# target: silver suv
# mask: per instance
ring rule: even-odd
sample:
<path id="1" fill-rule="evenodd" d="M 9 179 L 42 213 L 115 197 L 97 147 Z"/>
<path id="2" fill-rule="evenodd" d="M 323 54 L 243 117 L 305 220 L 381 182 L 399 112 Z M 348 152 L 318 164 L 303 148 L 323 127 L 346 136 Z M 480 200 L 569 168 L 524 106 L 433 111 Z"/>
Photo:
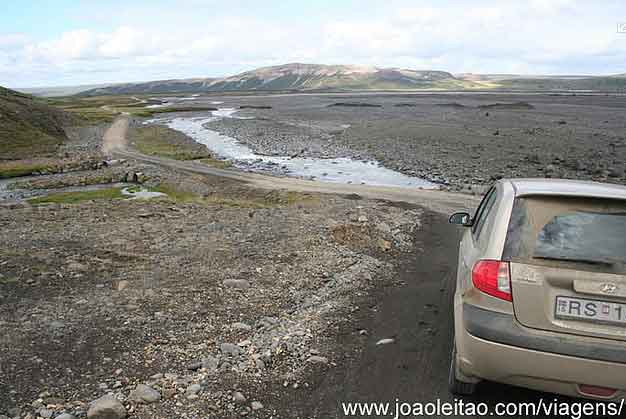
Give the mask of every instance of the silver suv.
<path id="1" fill-rule="evenodd" d="M 547 179 L 514 179 L 498 181 L 486 194 L 473 217 L 466 213 L 454 213 L 449 221 L 467 228 L 460 244 L 456 290 L 454 298 L 455 338 L 449 377 L 450 390 L 457 394 L 471 394 L 480 380 L 488 380 L 567 395 L 603 399 L 617 399 L 626 397 L 626 187 L 601 183 Z"/>

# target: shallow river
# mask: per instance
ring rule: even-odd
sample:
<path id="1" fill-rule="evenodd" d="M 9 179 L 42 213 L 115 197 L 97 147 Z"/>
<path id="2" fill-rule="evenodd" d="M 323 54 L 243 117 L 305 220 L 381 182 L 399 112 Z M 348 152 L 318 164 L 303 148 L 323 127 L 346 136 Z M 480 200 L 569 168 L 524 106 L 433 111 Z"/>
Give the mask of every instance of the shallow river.
<path id="1" fill-rule="evenodd" d="M 284 175 L 330 182 L 374 185 L 381 186 L 393 186 L 427 188 L 436 188 L 437 185 L 423 179 L 408 176 L 386 168 L 375 161 L 364 162 L 345 158 L 328 159 L 261 155 L 255 153 L 246 145 L 233 138 L 222 135 L 215 131 L 205 128 L 204 124 L 212 121 L 216 118 L 241 118 L 234 115 L 237 110 L 230 108 L 223 108 L 213 112 L 211 117 L 190 117 L 160 118 L 149 120 L 144 123 L 160 123 L 185 134 L 196 141 L 204 145 L 217 156 L 230 161 L 237 167 L 254 171 L 278 173 Z"/>

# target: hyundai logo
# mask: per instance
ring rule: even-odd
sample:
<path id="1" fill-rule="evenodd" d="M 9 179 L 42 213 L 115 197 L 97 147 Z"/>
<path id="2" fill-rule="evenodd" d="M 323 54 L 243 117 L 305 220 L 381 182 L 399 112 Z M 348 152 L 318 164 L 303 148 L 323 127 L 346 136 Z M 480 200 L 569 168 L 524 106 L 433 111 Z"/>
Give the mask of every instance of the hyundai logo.
<path id="1" fill-rule="evenodd" d="M 608 294 L 612 294 L 616 292 L 617 290 L 617 285 L 610 283 L 606 283 L 601 286 L 601 291 L 604 293 Z"/>

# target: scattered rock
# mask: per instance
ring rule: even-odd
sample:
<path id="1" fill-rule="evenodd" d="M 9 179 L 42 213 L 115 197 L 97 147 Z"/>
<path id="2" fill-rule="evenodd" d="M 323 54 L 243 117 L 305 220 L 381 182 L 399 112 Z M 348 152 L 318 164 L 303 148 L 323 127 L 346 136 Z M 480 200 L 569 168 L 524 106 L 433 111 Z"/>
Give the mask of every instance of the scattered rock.
<path id="1" fill-rule="evenodd" d="M 152 403 L 158 401 L 161 397 L 160 392 L 156 390 L 151 387 L 144 384 L 138 384 L 135 390 L 131 391 L 129 395 L 129 400 L 134 401 L 140 403 Z"/>
<path id="2" fill-rule="evenodd" d="M 204 358 L 203 358 L 201 362 L 202 368 L 206 369 L 208 371 L 212 372 L 217 370 L 219 366 L 219 359 L 210 355 Z"/>
<path id="3" fill-rule="evenodd" d="M 382 239 L 378 239 L 377 241 L 377 245 L 379 249 L 383 251 L 387 251 L 391 250 L 392 246 L 390 241 Z"/>
<path id="4" fill-rule="evenodd" d="M 220 346 L 220 351 L 223 353 L 234 357 L 239 355 L 242 351 L 241 347 L 237 345 L 230 343 L 222 343 Z"/>
<path id="5" fill-rule="evenodd" d="M 231 328 L 235 330 L 244 331 L 251 331 L 252 329 L 253 328 L 249 325 L 245 323 L 241 322 L 236 322 L 231 325 Z"/>
<path id="6" fill-rule="evenodd" d="M 196 383 L 191 385 L 187 388 L 186 393 L 189 395 L 197 395 L 202 389 L 201 385 Z"/>
<path id="7" fill-rule="evenodd" d="M 246 289 L 250 287 L 250 283 L 246 280 L 240 279 L 228 279 L 223 281 L 223 286 L 229 288 L 242 289 Z"/>
<path id="8" fill-rule="evenodd" d="M 70 262 L 67 267 L 70 271 L 81 272 L 85 272 L 88 270 L 88 266 L 84 264 L 77 262 Z"/>
<path id="9" fill-rule="evenodd" d="M 307 359 L 307 362 L 315 364 L 328 364 L 328 360 L 326 357 L 318 356 L 312 356 Z"/>
<path id="10" fill-rule="evenodd" d="M 44 408 L 41 408 L 38 412 L 38 414 L 41 418 L 48 419 L 52 417 L 54 413 L 53 410 L 48 409 Z"/>
<path id="11" fill-rule="evenodd" d="M 247 400 L 245 396 L 240 392 L 236 391 L 237 392 L 233 392 L 232 397 L 233 401 L 238 404 L 244 404 Z"/>
<path id="12" fill-rule="evenodd" d="M 126 417 L 127 413 L 125 408 L 113 395 L 106 395 L 92 402 L 87 413 L 87 417 L 91 419 L 121 419 Z"/>
<path id="13" fill-rule="evenodd" d="M 113 289 L 116 291 L 121 291 L 125 289 L 129 286 L 129 281 L 125 280 L 117 280 L 113 282 Z"/>
<path id="14" fill-rule="evenodd" d="M 196 362 L 194 362 L 188 365 L 187 368 L 188 370 L 195 371 L 201 368 L 202 368 L 202 362 L 198 361 Z"/>

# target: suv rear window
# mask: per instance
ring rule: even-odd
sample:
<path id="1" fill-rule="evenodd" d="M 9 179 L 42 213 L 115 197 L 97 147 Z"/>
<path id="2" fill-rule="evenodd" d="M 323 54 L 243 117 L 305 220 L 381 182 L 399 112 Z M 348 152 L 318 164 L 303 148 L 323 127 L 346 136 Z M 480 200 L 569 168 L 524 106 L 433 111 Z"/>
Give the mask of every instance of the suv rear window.
<path id="1" fill-rule="evenodd" d="M 503 259 L 525 263 L 576 268 L 574 269 L 623 273 L 626 262 L 626 201 L 542 196 L 543 197 L 524 197 L 516 199 L 507 234 Z"/>

